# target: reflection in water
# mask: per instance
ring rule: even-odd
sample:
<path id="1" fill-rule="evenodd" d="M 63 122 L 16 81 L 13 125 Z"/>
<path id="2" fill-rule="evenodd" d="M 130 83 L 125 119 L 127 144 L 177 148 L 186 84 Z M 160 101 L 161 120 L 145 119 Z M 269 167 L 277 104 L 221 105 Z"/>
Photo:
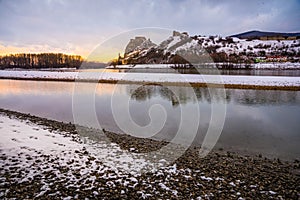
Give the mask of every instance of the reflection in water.
<path id="1" fill-rule="evenodd" d="M 139 87 L 135 90 L 130 92 L 131 96 L 131 99 L 139 101 L 144 101 L 158 95 L 172 103 L 172 106 L 177 106 L 179 105 L 179 101 L 175 94 L 171 90 L 166 87 L 159 86 L 155 85 L 144 85 Z M 182 102 L 186 103 L 185 101 Z M 180 97 L 182 97 L 181 95 Z M 183 100 L 182 98 L 181 100 Z"/>
<path id="2" fill-rule="evenodd" d="M 222 89 L 218 88 L 211 88 L 210 90 L 207 88 L 193 88 L 195 94 L 197 99 L 193 98 L 191 94 L 189 94 L 189 91 L 185 89 L 185 87 L 170 86 L 152 85 L 143 85 L 134 90 L 135 89 L 129 90 L 129 92 L 127 93 L 131 94 L 131 99 L 133 100 L 140 101 L 144 101 L 149 100 L 152 98 L 157 98 L 157 96 L 171 102 L 173 106 L 178 106 L 179 102 L 181 104 L 195 103 L 204 101 L 209 102 L 211 102 L 211 97 L 213 96 L 215 101 L 219 102 L 223 102 L 223 100 Z M 226 99 L 227 103 L 230 99 L 230 95 L 226 95 Z M 176 95 L 171 91 L 173 91 L 178 95 Z"/>
<path id="3" fill-rule="evenodd" d="M 36 95 L 40 94 L 47 95 L 51 95 L 55 94 L 58 95 L 68 93 L 72 93 L 73 89 L 73 83 L 69 82 L 65 82 L 64 84 L 61 84 L 61 82 L 49 81 L 42 81 L 44 82 L 36 81 L 23 81 L 13 80 L 15 81 L 9 80 L 0 80 L 0 95 L 4 95 L 17 94 L 23 95 L 27 94 Z"/>
<path id="4" fill-rule="evenodd" d="M 284 159 L 289 158 L 299 158 L 300 152 L 298 147 L 300 142 L 300 137 L 299 133 L 300 127 L 299 121 L 300 117 L 300 92 L 290 91 L 226 89 L 226 95 L 227 113 L 224 128 L 217 145 L 217 148 L 251 152 L 280 157 Z M 165 125 L 159 134 L 155 136 L 156 138 L 170 140 L 177 131 L 180 120 L 180 109 L 183 105 L 186 109 L 193 109 L 195 104 L 198 104 L 200 108 L 200 126 L 196 137 L 195 144 L 200 144 L 205 136 L 210 119 L 211 103 L 211 96 L 208 89 L 204 88 L 193 88 L 196 94 L 196 98 L 191 98 L 192 95 L 183 87 L 179 87 L 175 86 L 165 87 L 157 85 L 149 85 L 139 86 L 126 84 L 117 86 L 113 84 L 98 84 L 95 95 L 96 104 L 95 105 L 97 116 L 102 127 L 106 129 L 118 132 L 120 131 L 115 123 L 111 109 L 111 97 L 113 92 L 120 103 L 126 99 L 130 98 L 129 106 L 131 117 L 137 124 L 145 126 L 150 122 L 149 110 L 152 105 L 159 104 L 163 106 L 167 115 L 167 119 Z M 66 82 L 27 81 L 8 80 L 0 80 L 0 107 L 40 116 L 61 121 L 73 122 L 72 107 L 72 95 L 75 83 Z M 222 100 L 219 94 L 220 89 L 214 88 L 211 91 L 216 99 Z M 79 92 L 83 99 L 89 90 L 83 90 Z M 186 126 L 184 128 L 188 137 L 190 127 Z M 88 87 L 90 83 L 81 83 L 83 88 Z M 186 119 L 192 122 L 193 119 Z M 81 105 L 83 110 L 85 105 Z"/>
<path id="5" fill-rule="evenodd" d="M 282 91 L 270 90 L 227 90 L 228 97 L 229 96 L 231 96 L 234 101 L 239 104 L 256 105 L 261 105 L 266 104 L 264 105 L 277 104 L 279 105 L 284 104 L 299 104 L 300 102 L 299 92 Z"/>
<path id="6" fill-rule="evenodd" d="M 256 105 L 260 105 L 267 104 L 265 105 L 276 104 L 300 104 L 299 92 L 284 91 L 268 90 L 250 90 L 230 89 L 226 89 L 226 99 L 225 99 L 227 103 L 233 102 L 237 104 Z M 180 100 L 180 104 L 195 103 L 194 99 L 190 98 L 190 96 L 184 88 L 185 87 L 179 87 L 173 86 L 165 87 L 157 85 L 144 85 L 139 87 L 135 90 L 129 90 L 128 94 L 131 94 L 131 99 L 139 101 L 145 101 L 159 96 L 173 103 L 171 104 L 178 105 Z M 222 101 L 221 89 L 217 88 L 210 89 L 210 93 L 207 88 L 202 88 L 197 87 L 193 88 L 197 98 L 198 102 L 206 101 L 207 102 L 211 102 L 212 95 L 218 101 Z M 171 91 L 176 91 L 177 94 L 179 94 L 178 97 Z"/>

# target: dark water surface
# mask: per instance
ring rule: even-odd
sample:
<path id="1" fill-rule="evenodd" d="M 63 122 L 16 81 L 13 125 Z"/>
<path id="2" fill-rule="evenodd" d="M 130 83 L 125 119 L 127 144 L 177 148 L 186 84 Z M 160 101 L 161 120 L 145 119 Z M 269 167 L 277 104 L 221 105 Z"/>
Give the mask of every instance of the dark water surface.
<path id="1" fill-rule="evenodd" d="M 219 89 L 214 89 L 214 93 L 219 99 L 226 107 L 226 115 L 224 127 L 221 135 L 215 148 L 224 148 L 222 149 L 248 153 L 261 154 L 271 157 L 277 157 L 285 159 L 300 159 L 300 92 L 295 91 L 255 90 L 226 89 L 226 98 L 218 97 Z M 167 116 L 164 126 L 154 138 L 171 140 L 177 132 L 180 123 L 181 109 L 193 110 L 199 106 L 200 119 L 198 132 L 194 142 L 195 144 L 200 145 L 206 133 L 211 116 L 211 99 L 209 91 L 204 88 L 194 88 L 195 97 L 184 87 L 172 87 L 168 88 L 157 85 L 149 85 L 141 86 L 125 84 L 121 85 L 107 84 L 98 84 L 95 93 L 95 103 L 94 108 L 100 124 L 102 128 L 118 132 L 122 132 L 115 122 L 111 107 L 111 97 L 114 96 L 115 102 L 119 102 L 120 106 L 128 107 L 133 121 L 140 126 L 145 126 L 150 123 L 149 110 L 153 105 L 161 105 L 164 109 Z M 8 109 L 66 122 L 73 122 L 72 105 L 72 99 L 74 91 L 74 83 L 66 82 L 28 81 L 12 80 L 0 80 L 0 108 Z M 90 83 L 80 83 L 81 90 L 75 89 L 77 97 L 84 98 L 88 96 L 88 88 L 93 87 Z M 189 124 L 182 123 L 182 127 L 187 135 L 191 134 Z M 184 119 L 192 123 L 195 119 L 191 116 Z M 124 117 L 128 121 L 128 125 L 131 120 Z M 80 109 L 85 109 L 87 104 Z M 183 143 L 186 137 L 182 137 Z M 93 124 L 85 124 L 87 125 L 94 126 Z M 175 91 L 178 96 L 174 96 Z M 217 99 L 215 103 L 219 103 Z"/>

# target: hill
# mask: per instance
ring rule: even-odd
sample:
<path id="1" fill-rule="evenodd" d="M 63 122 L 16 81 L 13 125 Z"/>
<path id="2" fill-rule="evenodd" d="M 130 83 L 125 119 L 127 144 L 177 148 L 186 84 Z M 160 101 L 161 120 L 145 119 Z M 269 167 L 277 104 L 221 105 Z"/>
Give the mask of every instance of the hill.
<path id="1" fill-rule="evenodd" d="M 298 39 L 293 40 L 279 39 L 274 40 L 246 39 L 241 39 L 237 37 L 203 36 L 199 35 L 193 36 L 189 36 L 186 32 L 181 33 L 174 31 L 172 36 L 163 41 L 159 44 L 152 43 L 150 39 L 146 40 L 145 37 L 142 42 L 131 39 L 126 48 L 126 52 L 124 57 L 119 57 L 118 64 L 181 64 L 194 65 L 206 63 L 235 63 L 240 64 L 242 63 L 249 64 L 257 62 L 299 62 L 300 52 L 300 40 Z M 261 36 L 256 33 L 252 32 L 247 36 L 256 37 Z M 266 33 L 267 32 L 260 32 L 262 37 L 269 37 L 262 33 Z M 146 42 L 152 45 L 144 45 L 145 40 Z M 116 65 L 113 62 L 112 65 Z"/>
<path id="2" fill-rule="evenodd" d="M 276 38 L 287 39 L 291 38 L 292 39 L 300 39 L 300 32 L 293 33 L 289 33 L 271 32 L 267 32 L 259 31 L 253 30 L 255 31 L 250 31 L 238 34 L 232 35 L 229 37 L 236 37 L 240 39 L 259 39 L 268 38 L 272 39 Z"/>

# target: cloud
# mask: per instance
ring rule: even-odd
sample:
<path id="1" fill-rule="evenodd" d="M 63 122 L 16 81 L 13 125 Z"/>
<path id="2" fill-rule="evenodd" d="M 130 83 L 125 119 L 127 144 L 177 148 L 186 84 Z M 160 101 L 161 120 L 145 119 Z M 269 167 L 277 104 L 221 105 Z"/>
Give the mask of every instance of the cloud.
<path id="1" fill-rule="evenodd" d="M 17 47 L 27 45 L 47 45 L 52 48 L 58 48 L 62 49 L 71 44 L 80 52 L 92 50 L 95 46 L 111 36 L 123 31 L 143 27 L 159 27 L 189 32 L 190 34 L 221 35 L 225 36 L 236 33 L 255 29 L 273 31 L 300 31 L 300 26 L 299 20 L 300 18 L 299 11 L 300 5 L 299 1 L 263 1 L 259 0 L 253 1 L 242 1 L 234 0 L 230 1 L 186 0 L 178 0 L 174 1 L 170 0 L 163 1 L 157 0 L 113 0 L 102 1 L 92 0 L 88 1 L 80 0 L 28 0 L 30 1 L 21 0 L 15 1 L 3 0 L 0 3 L 0 42 L 3 46 L 8 45 Z"/>

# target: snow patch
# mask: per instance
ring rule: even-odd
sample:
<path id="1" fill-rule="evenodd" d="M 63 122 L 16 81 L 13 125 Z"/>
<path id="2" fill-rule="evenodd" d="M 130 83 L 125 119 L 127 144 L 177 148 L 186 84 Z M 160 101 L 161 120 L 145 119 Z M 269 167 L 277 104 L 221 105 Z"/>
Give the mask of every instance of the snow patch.
<path id="1" fill-rule="evenodd" d="M 210 181 L 214 180 L 210 177 L 202 176 L 201 176 L 199 177 L 203 180 Z"/>

